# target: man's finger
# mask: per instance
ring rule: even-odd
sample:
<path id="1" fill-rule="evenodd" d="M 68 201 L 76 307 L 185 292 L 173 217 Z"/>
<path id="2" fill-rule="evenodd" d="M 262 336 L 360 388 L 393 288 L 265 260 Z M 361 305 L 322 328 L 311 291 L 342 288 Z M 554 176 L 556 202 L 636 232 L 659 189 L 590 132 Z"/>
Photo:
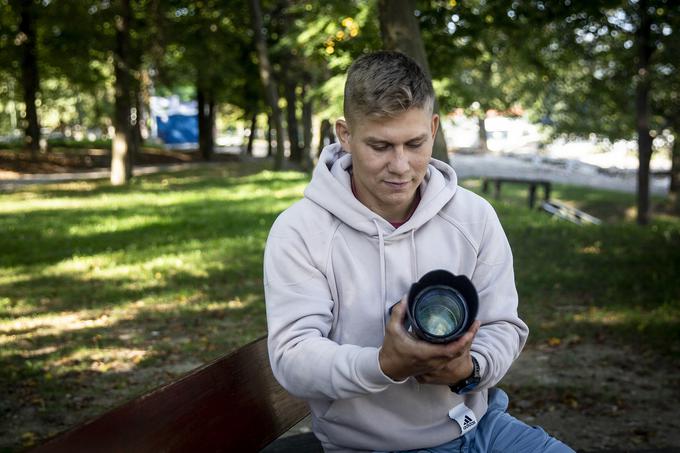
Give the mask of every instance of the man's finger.
<path id="1" fill-rule="evenodd" d="M 400 319 L 404 317 L 406 306 L 406 301 L 407 300 L 403 299 L 391 306 L 392 317 L 396 313 Z"/>
<path id="2" fill-rule="evenodd" d="M 464 335 L 453 342 L 446 345 L 447 350 L 449 358 L 456 358 L 463 354 L 465 351 L 469 350 L 476 335 L 481 325 L 479 321 L 475 321 Z"/>
<path id="3" fill-rule="evenodd" d="M 389 323 L 394 324 L 403 325 L 406 314 L 406 300 L 405 298 L 393 305 L 390 309 L 390 318 Z"/>

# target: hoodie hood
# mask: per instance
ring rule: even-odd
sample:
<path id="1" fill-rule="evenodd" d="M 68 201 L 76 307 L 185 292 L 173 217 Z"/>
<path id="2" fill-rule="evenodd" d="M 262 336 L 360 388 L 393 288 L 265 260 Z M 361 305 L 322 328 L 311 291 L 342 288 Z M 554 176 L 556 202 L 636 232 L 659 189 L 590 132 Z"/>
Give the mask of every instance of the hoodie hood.
<path id="1" fill-rule="evenodd" d="M 435 216 L 454 195 L 457 188 L 457 177 L 452 167 L 445 163 L 435 159 L 431 159 L 424 179 L 420 186 L 421 200 L 411 218 L 396 230 L 388 221 L 372 211 L 360 202 L 353 194 L 351 188 L 350 170 L 352 166 L 351 155 L 344 150 L 338 142 L 325 147 L 314 170 L 311 182 L 305 190 L 304 196 L 319 205 L 349 226 L 371 236 L 383 234 L 387 237 L 416 229 Z"/>

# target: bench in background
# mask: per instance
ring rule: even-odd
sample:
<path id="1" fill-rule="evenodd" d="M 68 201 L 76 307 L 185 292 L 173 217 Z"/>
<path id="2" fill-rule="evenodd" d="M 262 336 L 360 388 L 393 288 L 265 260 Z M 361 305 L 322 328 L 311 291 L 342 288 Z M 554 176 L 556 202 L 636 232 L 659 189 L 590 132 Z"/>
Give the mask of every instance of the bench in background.
<path id="1" fill-rule="evenodd" d="M 540 186 L 543 190 L 543 201 L 549 201 L 551 192 L 551 181 L 540 179 L 501 177 L 482 178 L 482 189 L 484 193 L 488 193 L 489 189 L 489 184 L 493 181 L 495 190 L 494 195 L 495 199 L 500 199 L 501 187 L 502 183 L 506 183 L 525 184 L 529 186 L 528 202 L 530 209 L 534 208 L 536 196 L 536 189 Z"/>

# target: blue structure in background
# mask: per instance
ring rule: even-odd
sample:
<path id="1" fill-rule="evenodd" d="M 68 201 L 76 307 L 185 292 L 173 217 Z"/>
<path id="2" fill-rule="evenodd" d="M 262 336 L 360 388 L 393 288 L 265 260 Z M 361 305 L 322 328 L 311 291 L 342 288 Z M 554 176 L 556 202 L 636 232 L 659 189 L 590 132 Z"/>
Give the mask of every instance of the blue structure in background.
<path id="1" fill-rule="evenodd" d="M 188 149 L 197 147 L 199 137 L 198 124 L 198 115 L 197 104 L 195 101 L 185 102 L 181 102 L 178 96 L 172 96 L 168 98 L 156 97 L 151 97 L 151 113 L 153 120 L 152 135 L 163 141 L 167 148 L 183 149 Z"/>
<path id="2" fill-rule="evenodd" d="M 159 116 L 156 117 L 157 129 L 157 135 L 166 145 L 194 144 L 198 143 L 199 134 L 197 116 L 190 116 L 174 114 L 163 118 Z"/>

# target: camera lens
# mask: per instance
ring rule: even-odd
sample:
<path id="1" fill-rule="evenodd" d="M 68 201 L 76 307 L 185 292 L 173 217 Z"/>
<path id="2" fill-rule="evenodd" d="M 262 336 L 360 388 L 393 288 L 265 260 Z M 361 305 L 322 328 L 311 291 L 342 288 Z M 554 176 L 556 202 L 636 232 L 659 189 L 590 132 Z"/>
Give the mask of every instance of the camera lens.
<path id="1" fill-rule="evenodd" d="M 427 287 L 417 295 L 414 310 L 415 320 L 421 330 L 432 336 L 439 337 L 447 337 L 455 334 L 466 325 L 467 317 L 467 312 L 464 301 L 459 293 L 455 289 L 441 285 Z"/>
<path id="2" fill-rule="evenodd" d="M 429 271 L 410 287 L 408 298 L 408 307 L 404 324 L 406 329 L 412 332 L 419 338 L 432 343 L 447 343 L 455 340 L 463 335 L 470 327 L 477 316 L 478 308 L 478 294 L 470 279 L 463 275 L 457 276 L 443 269 Z"/>

